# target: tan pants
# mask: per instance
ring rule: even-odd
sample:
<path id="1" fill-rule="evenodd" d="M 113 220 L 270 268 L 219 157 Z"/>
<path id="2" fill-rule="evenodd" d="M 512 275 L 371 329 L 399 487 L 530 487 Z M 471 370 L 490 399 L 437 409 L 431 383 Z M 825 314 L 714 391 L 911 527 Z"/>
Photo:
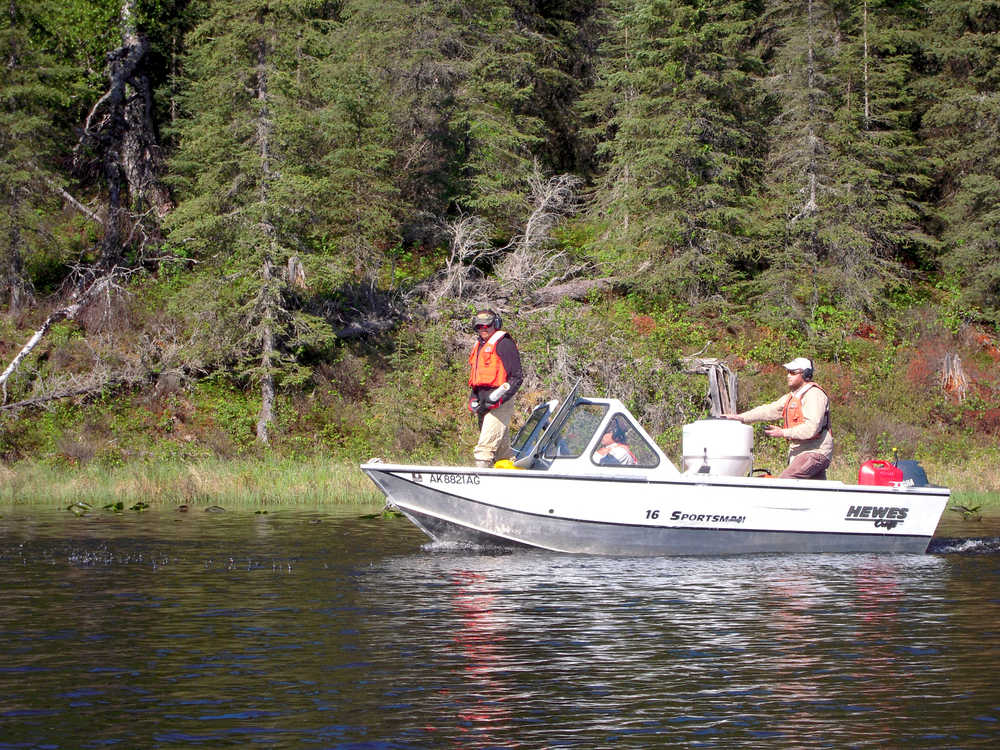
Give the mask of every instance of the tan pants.
<path id="1" fill-rule="evenodd" d="M 492 465 L 496 460 L 508 459 L 512 457 L 510 445 L 509 425 L 514 411 L 514 401 L 507 401 L 497 408 L 489 411 L 482 418 L 479 440 L 473 451 L 474 457 L 477 461 L 485 461 Z"/>
<path id="2" fill-rule="evenodd" d="M 778 476 L 782 478 L 798 478 L 827 479 L 826 470 L 830 464 L 830 459 L 824 455 L 817 452 L 809 451 L 800 454 L 791 459 L 789 466 Z"/>

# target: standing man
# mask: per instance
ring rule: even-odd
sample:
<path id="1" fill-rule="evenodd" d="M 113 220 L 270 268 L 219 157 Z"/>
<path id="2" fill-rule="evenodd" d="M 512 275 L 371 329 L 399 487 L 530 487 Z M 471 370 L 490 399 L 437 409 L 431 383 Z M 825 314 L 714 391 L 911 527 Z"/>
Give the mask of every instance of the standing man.
<path id="1" fill-rule="evenodd" d="M 493 467 L 495 461 L 511 458 L 509 427 L 513 411 L 513 398 L 522 384 L 523 374 L 519 352 L 513 340 L 501 327 L 501 317 L 491 309 L 477 311 L 472 324 L 478 337 L 469 356 L 470 375 L 469 379 L 470 393 L 468 404 L 469 410 L 478 415 L 480 427 L 480 438 L 474 450 L 475 465 L 481 468 Z"/>
<path id="2" fill-rule="evenodd" d="M 748 423 L 782 419 L 782 426 L 768 425 L 764 431 L 766 436 L 783 438 L 789 441 L 789 465 L 779 476 L 785 478 L 803 478 L 826 479 L 826 471 L 831 461 L 833 450 L 833 440 L 830 426 L 829 397 L 819 386 L 812 382 L 814 367 L 811 359 L 799 357 L 783 365 L 787 372 L 788 393 L 772 403 L 760 406 L 736 415 L 725 415 L 730 419 Z"/>

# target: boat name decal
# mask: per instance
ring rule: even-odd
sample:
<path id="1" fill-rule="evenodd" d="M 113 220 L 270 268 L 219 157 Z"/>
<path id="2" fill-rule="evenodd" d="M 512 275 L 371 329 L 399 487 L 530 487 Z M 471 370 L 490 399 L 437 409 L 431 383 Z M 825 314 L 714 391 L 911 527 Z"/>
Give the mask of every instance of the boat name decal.
<path id="1" fill-rule="evenodd" d="M 480 475 L 470 474 L 448 474 L 430 473 L 430 483 L 455 484 L 467 484 L 480 485 Z"/>
<path id="2" fill-rule="evenodd" d="M 710 523 L 744 523 L 747 516 L 713 514 L 700 514 L 686 513 L 679 511 L 673 511 L 671 514 L 671 521 L 684 521 Z"/>
<path id="3" fill-rule="evenodd" d="M 892 529 L 902 524 L 908 513 L 908 508 L 889 506 L 859 506 L 851 505 L 845 517 L 849 521 L 873 521 L 876 528 Z"/>

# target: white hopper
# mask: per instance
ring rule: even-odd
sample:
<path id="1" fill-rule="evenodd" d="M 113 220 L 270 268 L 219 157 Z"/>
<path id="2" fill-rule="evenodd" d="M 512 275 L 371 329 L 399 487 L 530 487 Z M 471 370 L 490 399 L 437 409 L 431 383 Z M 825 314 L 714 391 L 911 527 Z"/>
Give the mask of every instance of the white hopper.
<path id="1" fill-rule="evenodd" d="M 736 420 L 720 419 L 706 419 L 682 426 L 682 472 L 687 473 L 709 473 L 713 475 L 732 476 L 746 476 L 751 470 L 753 458 L 753 428 Z"/>

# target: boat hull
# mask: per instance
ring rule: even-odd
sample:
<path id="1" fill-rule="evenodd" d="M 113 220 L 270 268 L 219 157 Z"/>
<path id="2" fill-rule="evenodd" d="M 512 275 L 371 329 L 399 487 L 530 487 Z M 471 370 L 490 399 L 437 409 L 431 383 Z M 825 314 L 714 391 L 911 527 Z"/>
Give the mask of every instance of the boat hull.
<path id="1" fill-rule="evenodd" d="M 366 464 L 362 467 L 393 504 L 432 539 L 442 542 L 479 545 L 524 546 L 569 553 L 634 556 L 841 552 L 924 553 L 950 495 L 944 488 L 874 488 L 805 480 L 725 478 L 679 478 L 673 481 L 651 480 L 638 475 L 579 477 L 554 475 L 550 473 Z"/>

